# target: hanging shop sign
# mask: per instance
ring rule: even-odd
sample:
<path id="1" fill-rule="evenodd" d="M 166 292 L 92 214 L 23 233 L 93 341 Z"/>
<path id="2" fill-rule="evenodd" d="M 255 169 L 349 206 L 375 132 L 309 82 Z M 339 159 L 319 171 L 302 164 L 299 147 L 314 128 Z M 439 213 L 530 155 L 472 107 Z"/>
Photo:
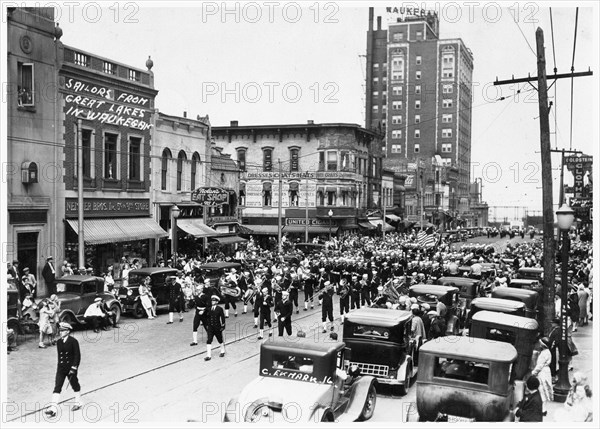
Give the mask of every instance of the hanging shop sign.
<path id="1" fill-rule="evenodd" d="M 228 204 L 229 198 L 229 192 L 221 188 L 211 187 L 201 187 L 193 191 L 191 195 L 191 200 L 200 204 L 204 206 L 217 206 L 225 204 Z"/>

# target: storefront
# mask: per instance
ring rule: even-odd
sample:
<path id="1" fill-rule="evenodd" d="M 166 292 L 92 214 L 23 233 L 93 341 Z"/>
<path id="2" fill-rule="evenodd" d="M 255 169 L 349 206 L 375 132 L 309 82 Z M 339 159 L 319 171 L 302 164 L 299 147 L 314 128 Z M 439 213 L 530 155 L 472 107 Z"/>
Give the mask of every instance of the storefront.
<path id="1" fill-rule="evenodd" d="M 143 267 L 151 265 L 155 239 L 167 236 L 167 232 L 158 225 L 150 216 L 150 199 L 84 198 L 84 215 L 83 230 L 85 249 L 85 260 L 86 266 L 93 267 L 95 275 L 102 275 L 110 265 L 117 267 L 122 256 L 132 260 L 137 259 Z M 67 259 L 74 262 L 78 260 L 78 203 L 76 198 L 66 198 L 65 205 L 65 221 L 68 226 L 65 230 L 65 254 Z M 120 273 L 115 272 L 116 278 L 120 277 Z"/>

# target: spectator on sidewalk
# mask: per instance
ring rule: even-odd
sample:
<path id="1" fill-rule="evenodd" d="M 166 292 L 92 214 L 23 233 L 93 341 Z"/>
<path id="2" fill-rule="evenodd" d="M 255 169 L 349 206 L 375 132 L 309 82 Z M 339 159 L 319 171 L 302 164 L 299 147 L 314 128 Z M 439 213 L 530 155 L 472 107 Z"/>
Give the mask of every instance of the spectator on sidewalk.
<path id="1" fill-rule="evenodd" d="M 573 374 L 571 381 L 572 386 L 569 392 L 563 407 L 559 408 L 555 413 L 554 420 L 558 422 L 589 422 L 593 421 L 593 410 L 594 406 L 592 400 L 592 391 L 585 376 L 579 372 Z"/>
<path id="2" fill-rule="evenodd" d="M 87 324 L 92 327 L 95 333 L 98 333 L 100 328 L 106 330 L 105 318 L 105 314 L 102 310 L 102 299 L 98 296 L 94 301 L 86 310 L 84 314 L 84 319 Z"/>
<path id="3" fill-rule="evenodd" d="M 588 324 L 589 296 L 588 292 L 586 292 L 583 283 L 579 283 L 577 294 L 578 298 L 579 316 L 579 326 L 584 326 Z"/>
<path id="4" fill-rule="evenodd" d="M 526 386 L 526 393 L 524 398 L 517 406 L 517 410 L 515 415 L 519 418 L 519 422 L 543 422 L 543 401 L 539 389 L 540 383 L 537 377 L 531 376 L 527 379 Z"/>
<path id="5" fill-rule="evenodd" d="M 52 318 L 55 312 L 50 307 L 47 300 L 43 300 L 40 304 L 39 316 L 40 315 L 38 323 L 39 329 L 39 348 L 46 348 L 45 341 L 46 339 L 50 339 L 51 344 L 52 342 L 53 338 Z"/>
<path id="6" fill-rule="evenodd" d="M 537 359 L 537 363 L 531 374 L 539 379 L 540 387 L 540 392 L 543 403 L 543 413 L 545 416 L 547 411 L 546 407 L 548 402 L 553 401 L 554 396 L 551 371 L 550 369 L 551 359 L 551 354 L 549 348 L 550 340 L 546 337 L 544 337 L 538 341 L 541 349 L 540 353 Z"/>

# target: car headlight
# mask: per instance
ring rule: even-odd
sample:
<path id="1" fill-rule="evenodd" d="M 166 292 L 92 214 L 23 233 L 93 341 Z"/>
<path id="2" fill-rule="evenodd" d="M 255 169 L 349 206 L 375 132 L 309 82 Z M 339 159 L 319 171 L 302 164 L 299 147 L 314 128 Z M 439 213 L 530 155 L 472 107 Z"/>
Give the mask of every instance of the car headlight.
<path id="1" fill-rule="evenodd" d="M 269 406 L 260 406 L 255 409 L 255 410 L 250 417 L 250 422 L 256 422 L 261 420 L 262 419 L 266 419 L 271 420 L 273 417 L 273 412 Z"/>
<path id="2" fill-rule="evenodd" d="M 127 296 L 131 296 L 133 295 L 133 291 L 132 289 L 128 289 L 127 294 Z"/>

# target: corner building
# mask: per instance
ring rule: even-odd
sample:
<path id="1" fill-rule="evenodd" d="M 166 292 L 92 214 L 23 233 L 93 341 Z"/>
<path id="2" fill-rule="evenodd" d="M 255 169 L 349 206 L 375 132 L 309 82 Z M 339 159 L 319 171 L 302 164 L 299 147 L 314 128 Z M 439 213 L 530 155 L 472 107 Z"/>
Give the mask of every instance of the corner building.
<path id="1" fill-rule="evenodd" d="M 436 155 L 440 156 L 443 167 L 458 171 L 456 182 L 449 183 L 448 196 L 451 212 L 464 213 L 468 211 L 470 176 L 473 53 L 460 39 L 439 39 L 439 17 L 433 12 L 415 9 L 412 16 L 405 15 L 393 22 L 388 23 L 388 29 L 382 29 L 381 17 L 377 17 L 377 29 L 373 25 L 373 8 L 369 8 L 369 28 L 367 33 L 366 108 L 366 128 L 381 129 L 385 136 L 383 151 L 386 157 L 385 167 L 404 173 L 414 172 L 420 160 L 429 166 Z"/>

